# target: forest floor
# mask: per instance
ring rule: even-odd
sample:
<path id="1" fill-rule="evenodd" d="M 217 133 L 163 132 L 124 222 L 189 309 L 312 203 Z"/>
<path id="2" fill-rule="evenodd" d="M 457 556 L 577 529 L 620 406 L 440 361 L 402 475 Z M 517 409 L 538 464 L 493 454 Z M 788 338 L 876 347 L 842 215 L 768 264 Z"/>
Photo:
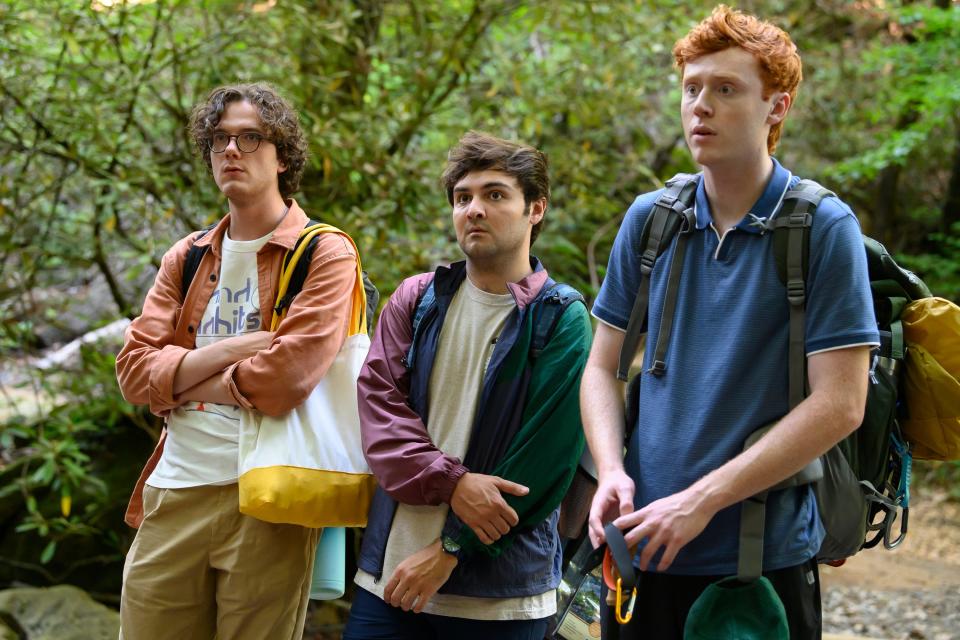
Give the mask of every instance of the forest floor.
<path id="1" fill-rule="evenodd" d="M 915 486 L 912 490 L 908 534 L 902 545 L 892 551 L 876 548 L 864 551 L 837 568 L 821 566 L 825 640 L 868 638 L 880 640 L 960 640 L 960 503 L 947 500 L 946 493 L 941 490 Z"/>

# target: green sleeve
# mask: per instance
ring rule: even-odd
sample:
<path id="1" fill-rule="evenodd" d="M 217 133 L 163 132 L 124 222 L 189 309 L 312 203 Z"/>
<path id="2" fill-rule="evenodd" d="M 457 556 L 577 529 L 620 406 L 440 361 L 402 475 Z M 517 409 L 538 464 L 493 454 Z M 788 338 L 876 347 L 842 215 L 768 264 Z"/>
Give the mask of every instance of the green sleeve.
<path id="1" fill-rule="evenodd" d="M 519 522 L 509 534 L 490 545 L 484 545 L 469 527 L 463 525 L 457 539 L 465 553 L 479 552 L 495 557 L 512 542 L 513 532 L 536 526 L 550 515 L 562 500 L 571 482 L 582 453 L 585 441 L 580 417 L 579 386 L 591 345 L 592 327 L 584 304 L 573 303 L 564 311 L 549 342 L 538 358 L 532 361 L 532 369 L 521 426 L 501 461 L 491 473 L 528 487 L 531 491 L 524 497 L 506 495 L 505 500 L 518 512 Z"/>

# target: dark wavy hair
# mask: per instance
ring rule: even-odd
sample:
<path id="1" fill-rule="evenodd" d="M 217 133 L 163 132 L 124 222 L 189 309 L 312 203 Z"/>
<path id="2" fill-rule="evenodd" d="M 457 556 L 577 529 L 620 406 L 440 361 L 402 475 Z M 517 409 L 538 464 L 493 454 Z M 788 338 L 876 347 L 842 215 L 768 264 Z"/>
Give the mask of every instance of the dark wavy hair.
<path id="1" fill-rule="evenodd" d="M 477 131 L 468 131 L 448 154 L 447 165 L 440 179 L 449 203 L 453 205 L 453 190 L 457 183 L 470 172 L 488 170 L 502 171 L 516 179 L 524 194 L 525 205 L 529 206 L 531 202 L 543 198 L 549 201 L 550 191 L 547 156 L 532 146 L 516 143 Z M 531 230 L 530 242 L 531 246 L 541 231 L 544 217 Z"/>
<path id="2" fill-rule="evenodd" d="M 213 133 L 219 124 L 227 105 L 234 102 L 246 101 L 257 108 L 261 122 L 268 137 L 276 146 L 278 159 L 287 169 L 279 175 L 279 191 L 284 199 L 298 190 L 307 155 L 307 144 L 295 109 L 279 95 L 275 88 L 266 83 L 223 85 L 213 90 L 205 102 L 196 106 L 192 111 L 189 129 L 196 145 L 208 168 L 212 168 L 210 145 Z"/>

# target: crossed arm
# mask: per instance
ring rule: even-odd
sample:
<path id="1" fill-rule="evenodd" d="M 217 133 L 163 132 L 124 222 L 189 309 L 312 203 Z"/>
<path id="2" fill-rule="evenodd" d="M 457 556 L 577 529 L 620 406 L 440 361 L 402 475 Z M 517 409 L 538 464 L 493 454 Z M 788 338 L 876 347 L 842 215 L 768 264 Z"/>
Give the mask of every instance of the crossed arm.
<path id="1" fill-rule="evenodd" d="M 591 540 L 596 547 L 604 541 L 603 524 L 611 521 L 626 532 L 627 544 L 632 547 L 645 538 L 649 540 L 640 557 L 640 568 L 645 571 L 658 549 L 664 549 L 657 571 L 665 571 L 683 547 L 700 533 L 718 511 L 743 500 L 791 476 L 856 429 L 862 420 L 867 391 L 869 347 L 859 346 L 817 353 L 808 358 L 809 396 L 754 445 L 684 490 L 651 503 L 638 510 L 633 509 L 634 484 L 623 469 L 623 385 L 616 377 L 617 360 L 625 333 L 601 323 L 598 327 L 581 386 L 581 405 L 587 441 L 599 472 L 599 485 L 590 511 L 589 528 Z"/>
<path id="2" fill-rule="evenodd" d="M 274 338 L 274 333 L 267 331 L 257 331 L 224 339 L 188 352 L 181 361 L 174 377 L 173 390 L 176 398 L 182 402 L 193 401 L 213 402 L 218 404 L 239 405 L 234 397 L 224 386 L 219 379 L 226 368 L 269 348 Z"/>
<path id="3" fill-rule="evenodd" d="M 165 255 L 153 287 L 145 298 L 142 315 L 133 321 L 127 331 L 124 346 L 117 358 L 118 383 L 125 398 L 134 404 L 147 404 L 153 413 L 163 416 L 186 401 L 205 401 L 241 406 L 271 415 L 279 415 L 300 404 L 317 384 L 334 358 L 348 331 L 350 300 L 356 278 L 356 256 L 340 237 L 330 233 L 318 242 L 304 287 L 276 332 L 259 331 L 222 340 L 199 349 L 181 347 L 175 340 L 178 316 L 183 303 L 181 289 L 181 266 L 190 242 L 190 237 L 183 239 Z M 302 358 L 304 352 L 312 353 L 314 357 Z"/>

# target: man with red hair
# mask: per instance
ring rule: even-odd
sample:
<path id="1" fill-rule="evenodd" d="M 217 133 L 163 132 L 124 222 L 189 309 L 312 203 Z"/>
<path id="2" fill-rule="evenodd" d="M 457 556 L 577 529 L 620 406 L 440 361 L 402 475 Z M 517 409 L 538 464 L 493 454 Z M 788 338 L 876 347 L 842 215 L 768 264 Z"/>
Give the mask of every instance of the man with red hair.
<path id="1" fill-rule="evenodd" d="M 627 212 L 611 254 L 607 274 L 592 312 L 600 322 L 582 381 L 581 407 L 588 442 L 599 472 L 599 484 L 590 515 L 590 535 L 595 545 L 604 541 L 603 525 L 611 521 L 624 532 L 628 545 L 640 547 L 634 562 L 642 572 L 633 622 L 621 628 L 621 637 L 682 638 L 688 610 L 708 585 L 737 572 L 741 503 L 792 476 L 861 424 L 867 388 L 869 353 L 878 340 L 859 225 L 850 208 L 836 197 L 826 197 L 817 208 L 811 228 L 805 316 L 805 350 L 809 392 L 804 400 L 791 410 L 788 394 L 789 299 L 777 273 L 770 222 L 776 217 L 787 191 L 800 181 L 772 157 L 802 76 L 800 56 L 788 35 L 774 25 L 721 5 L 673 47 L 682 78 L 681 118 L 686 141 L 700 174 L 676 299 L 669 353 L 655 369 L 653 348 L 644 353 L 638 418 L 624 459 L 623 385 L 617 380 L 618 358 L 640 282 L 643 226 L 662 190 L 639 196 Z M 784 604 L 791 639 L 818 638 L 822 629 L 816 556 L 824 534 L 810 484 L 771 492 L 767 499 L 762 570 Z M 678 244 L 675 238 L 650 273 L 647 330 L 651 339 L 659 334 L 670 266 Z M 744 451 L 746 438 L 761 427 L 776 423 L 756 444 Z"/>

